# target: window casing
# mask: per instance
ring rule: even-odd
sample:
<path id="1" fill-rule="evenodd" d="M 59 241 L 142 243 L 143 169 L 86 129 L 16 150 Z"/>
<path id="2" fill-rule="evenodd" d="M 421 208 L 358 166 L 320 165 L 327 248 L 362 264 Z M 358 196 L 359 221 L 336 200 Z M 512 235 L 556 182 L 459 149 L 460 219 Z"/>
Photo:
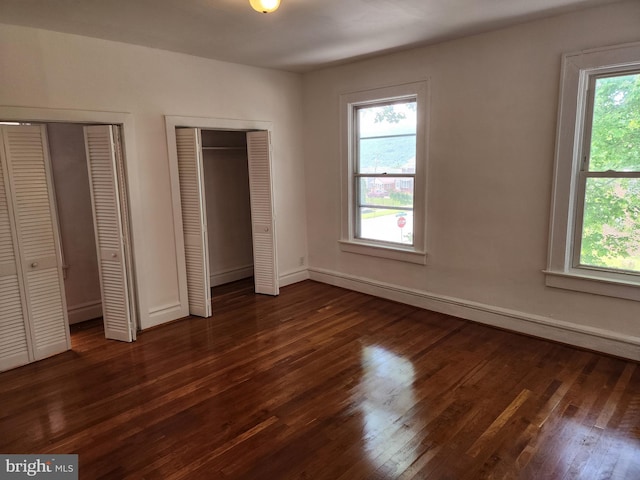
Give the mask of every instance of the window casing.
<path id="1" fill-rule="evenodd" d="M 426 264 L 425 241 L 426 231 L 426 190 L 427 82 L 419 82 L 341 95 L 341 114 L 342 154 L 343 177 L 342 184 L 342 231 L 340 245 L 343 251 L 387 258 L 421 264 Z"/>
<path id="2" fill-rule="evenodd" d="M 640 112 L 624 106 L 632 94 L 640 97 L 640 43 L 590 51 L 564 56 L 558 123 L 555 172 L 549 250 L 549 263 L 546 272 L 546 284 L 550 286 L 635 300 L 640 300 L 640 202 L 635 201 L 640 191 Z"/>

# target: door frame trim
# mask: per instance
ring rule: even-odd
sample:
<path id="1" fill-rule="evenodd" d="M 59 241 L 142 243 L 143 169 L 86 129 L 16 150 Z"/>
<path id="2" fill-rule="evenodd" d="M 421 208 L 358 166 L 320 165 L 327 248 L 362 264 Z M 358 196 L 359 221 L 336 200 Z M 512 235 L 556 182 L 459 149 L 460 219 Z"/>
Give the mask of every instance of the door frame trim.
<path id="1" fill-rule="evenodd" d="M 188 316 L 189 309 L 187 291 L 187 277 L 186 270 L 184 244 L 179 181 L 176 137 L 175 132 L 176 127 L 197 128 L 211 130 L 245 131 L 258 130 L 269 131 L 273 136 L 273 122 L 261 120 L 231 119 L 221 118 L 165 115 L 165 122 L 171 186 L 171 194 L 173 205 L 174 228 L 177 256 L 182 260 L 178 261 L 179 292 L 182 316 Z M 277 273 L 278 265 L 273 265 Z M 272 201 L 275 208 L 275 197 Z"/>

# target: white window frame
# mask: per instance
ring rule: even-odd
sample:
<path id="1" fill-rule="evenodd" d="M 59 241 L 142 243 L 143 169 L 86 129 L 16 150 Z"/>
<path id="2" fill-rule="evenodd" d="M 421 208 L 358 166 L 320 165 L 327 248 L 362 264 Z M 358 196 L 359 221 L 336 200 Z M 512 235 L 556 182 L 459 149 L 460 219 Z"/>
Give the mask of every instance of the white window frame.
<path id="1" fill-rule="evenodd" d="M 340 112 L 342 179 L 342 210 L 340 247 L 342 251 L 403 261 L 422 265 L 426 264 L 426 200 L 427 166 L 428 116 L 428 81 L 422 81 L 347 93 L 340 96 Z M 414 194 L 413 217 L 414 221 L 413 246 L 360 238 L 356 237 L 357 208 L 357 190 L 355 185 L 356 171 L 355 143 L 356 133 L 355 111 L 359 107 L 404 99 L 416 99 L 416 164 L 414 180 Z"/>
<path id="2" fill-rule="evenodd" d="M 584 202 L 584 192 L 580 185 L 581 163 L 586 153 L 586 138 L 589 134 L 592 107 L 589 102 L 589 88 L 595 77 L 640 70 L 640 42 L 564 55 L 562 64 L 555 161 L 549 244 L 548 264 L 545 273 L 547 286 L 640 301 L 640 275 L 636 274 L 581 266 L 577 263 L 579 240 L 576 236 L 580 234 Z"/>

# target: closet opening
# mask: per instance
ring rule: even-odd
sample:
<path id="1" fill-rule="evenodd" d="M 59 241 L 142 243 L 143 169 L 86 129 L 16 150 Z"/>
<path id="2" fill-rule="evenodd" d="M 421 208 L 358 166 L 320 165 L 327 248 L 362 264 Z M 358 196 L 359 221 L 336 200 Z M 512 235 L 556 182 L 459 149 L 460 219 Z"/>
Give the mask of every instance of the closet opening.
<path id="1" fill-rule="evenodd" d="M 266 130 L 247 130 L 183 127 L 175 126 L 175 133 L 184 239 L 189 314 L 205 317 L 211 316 L 211 288 L 252 277 L 256 293 L 275 295 L 279 293 L 277 276 L 272 182 L 270 133 Z"/>
<path id="2" fill-rule="evenodd" d="M 101 125 L 55 121 L 0 122 L 0 222 L 4 232 L 0 239 L 0 296 L 9 318 L 3 318 L 3 328 L 12 331 L 0 341 L 0 370 L 27 363 L 73 348 L 69 325 L 101 318 L 105 338 L 134 341 L 136 333 L 136 300 L 133 278 L 133 261 L 130 234 L 123 141 L 120 125 Z"/>

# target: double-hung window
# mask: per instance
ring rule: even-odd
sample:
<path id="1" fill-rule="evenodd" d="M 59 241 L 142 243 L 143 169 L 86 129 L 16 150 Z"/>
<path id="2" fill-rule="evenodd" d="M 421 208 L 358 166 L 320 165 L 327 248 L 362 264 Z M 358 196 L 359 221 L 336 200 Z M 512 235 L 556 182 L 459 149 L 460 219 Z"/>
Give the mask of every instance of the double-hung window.
<path id="1" fill-rule="evenodd" d="M 640 45 L 635 44 L 565 56 L 559 122 L 549 261 L 547 285 L 631 299 L 640 300 Z"/>
<path id="2" fill-rule="evenodd" d="M 424 264 L 425 258 L 426 119 L 427 82 L 414 83 L 347 94 L 341 97 L 342 118 L 343 198 L 343 220 L 341 246 L 344 251 L 383 257 Z"/>

